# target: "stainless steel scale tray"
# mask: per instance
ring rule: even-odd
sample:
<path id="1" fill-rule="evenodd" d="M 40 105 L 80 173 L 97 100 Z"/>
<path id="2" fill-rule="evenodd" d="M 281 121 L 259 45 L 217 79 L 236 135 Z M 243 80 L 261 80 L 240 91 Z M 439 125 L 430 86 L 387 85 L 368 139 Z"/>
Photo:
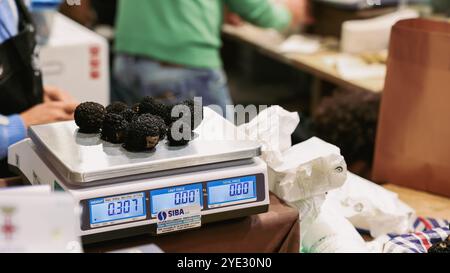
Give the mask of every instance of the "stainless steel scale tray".
<path id="1" fill-rule="evenodd" d="M 245 159 L 261 155 L 261 146 L 258 142 L 250 141 L 203 141 L 197 138 L 184 147 L 171 147 L 167 145 L 166 140 L 162 141 L 153 151 L 138 153 L 127 152 L 122 146 L 102 141 L 98 135 L 88 135 L 79 133 L 74 121 L 35 126 L 30 128 L 29 135 L 35 145 L 40 155 L 47 159 L 58 172 L 70 183 L 84 185 L 90 182 L 108 179 L 175 169 Z"/>

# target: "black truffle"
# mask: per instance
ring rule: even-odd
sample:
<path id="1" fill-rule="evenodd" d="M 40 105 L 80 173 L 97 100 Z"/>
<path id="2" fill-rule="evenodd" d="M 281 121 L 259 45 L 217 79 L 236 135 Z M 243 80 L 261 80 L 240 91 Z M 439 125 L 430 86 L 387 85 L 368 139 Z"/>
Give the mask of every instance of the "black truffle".
<path id="1" fill-rule="evenodd" d="M 159 130 L 159 134 L 160 140 L 162 140 L 166 137 L 167 131 L 168 130 L 164 120 L 161 117 L 150 114 L 145 114 L 140 116 L 135 119 L 143 123 L 144 119 L 146 123 L 151 123 L 157 126 Z"/>
<path id="2" fill-rule="evenodd" d="M 140 119 L 139 118 L 130 123 L 126 132 L 126 137 L 124 145 L 124 148 L 130 151 L 135 152 L 150 150 L 154 148 L 159 142 L 160 138 L 160 130 L 158 126 L 154 123 L 152 119 L 148 119 L 144 118 Z"/>
<path id="3" fill-rule="evenodd" d="M 134 104 L 131 108 L 135 113 L 139 114 L 140 112 L 140 103 L 135 103 L 137 104 Z"/>
<path id="4" fill-rule="evenodd" d="M 123 116 L 118 114 L 112 113 L 107 113 L 103 122 L 101 137 L 104 140 L 113 143 L 123 143 L 125 140 L 125 136 L 128 123 Z"/>
<path id="5" fill-rule="evenodd" d="M 109 113 L 121 114 L 124 111 L 129 108 L 128 105 L 122 102 L 113 102 L 113 103 L 106 107 L 106 112 Z"/>
<path id="6" fill-rule="evenodd" d="M 436 244 L 435 244 L 429 248 L 428 253 L 450 253 L 450 245 L 448 243 L 444 242 L 440 242 Z"/>
<path id="7" fill-rule="evenodd" d="M 127 122 L 131 122 L 136 118 L 139 116 L 136 112 L 129 108 L 125 109 L 122 113 L 121 111 L 121 114 Z"/>
<path id="8" fill-rule="evenodd" d="M 165 122 L 166 124 L 167 125 L 172 123 L 171 112 L 172 106 L 161 103 L 150 97 L 145 97 L 141 102 L 139 105 L 139 114 L 150 114 L 161 117 Z"/>
<path id="9" fill-rule="evenodd" d="M 80 128 L 78 132 L 89 134 L 98 133 L 102 126 L 106 111 L 103 105 L 93 102 L 86 102 L 80 104 L 76 109 L 74 115 L 76 124 Z"/>
<path id="10" fill-rule="evenodd" d="M 450 237 L 449 237 L 444 241 L 440 242 L 433 245 L 428 249 L 428 253 L 450 253 Z"/>
<path id="11" fill-rule="evenodd" d="M 173 123 L 167 133 L 167 136 L 169 143 L 170 146 L 183 146 L 188 144 L 192 139 L 192 131 L 190 126 L 184 122 L 183 121 L 179 121 L 174 123 Z M 184 130 L 189 130 L 187 131 Z"/>
<path id="12" fill-rule="evenodd" d="M 189 107 L 191 114 L 191 126 L 192 130 L 196 129 L 199 126 L 203 119 L 203 108 L 201 104 L 197 103 L 192 99 L 188 100 L 186 100 L 182 102 L 182 105 L 185 105 Z"/>

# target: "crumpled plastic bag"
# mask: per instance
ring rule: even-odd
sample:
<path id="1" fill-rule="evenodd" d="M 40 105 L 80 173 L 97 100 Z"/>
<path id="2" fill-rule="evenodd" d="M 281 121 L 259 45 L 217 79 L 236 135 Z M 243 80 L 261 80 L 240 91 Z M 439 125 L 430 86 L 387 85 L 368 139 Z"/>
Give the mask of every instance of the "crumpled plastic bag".
<path id="1" fill-rule="evenodd" d="M 202 123 L 196 131 L 202 139 L 221 139 L 256 140 L 262 143 L 262 159 L 268 164 L 269 184 L 269 189 L 280 198 L 286 201 L 291 205 L 299 209 L 301 238 L 318 216 L 328 191 L 338 188 L 343 185 L 346 180 L 347 167 L 338 147 L 325 142 L 317 138 L 313 138 L 292 147 L 291 136 L 300 121 L 298 113 L 289 112 L 278 106 L 274 106 L 264 110 L 256 117 L 248 123 L 237 127 L 215 112 L 206 108 L 204 113 L 205 117 Z"/>
<path id="2" fill-rule="evenodd" d="M 274 193 L 283 197 L 284 200 L 291 203 L 301 200 L 305 200 L 318 195 L 324 194 L 332 189 L 338 188 L 344 184 L 346 177 L 346 165 L 342 156 L 334 154 L 331 155 L 314 159 L 311 161 L 301 165 L 294 169 L 287 172 L 280 182 L 275 185 L 274 189 Z"/>
<path id="3" fill-rule="evenodd" d="M 398 195 L 385 189 L 382 187 L 351 173 L 348 173 L 348 178 L 345 184 L 340 188 L 329 192 L 326 202 L 328 202 L 339 210 L 353 225 L 359 229 L 370 231 L 371 236 L 375 238 L 389 233 L 404 234 L 412 231 L 412 222 L 415 218 L 414 210 L 403 202 L 399 200 Z"/>
<path id="4" fill-rule="evenodd" d="M 269 179 L 269 188 L 273 193 L 293 206 L 299 209 L 300 217 L 300 224 L 301 238 L 305 234 L 320 213 L 322 204 L 325 200 L 326 194 L 330 190 L 338 188 L 343 185 L 346 180 L 347 167 L 344 159 L 340 154 L 340 149 L 315 137 L 298 144 L 285 151 L 280 158 L 279 164 L 270 166 Z"/>
<path id="5" fill-rule="evenodd" d="M 325 142 L 318 138 L 314 137 L 292 147 L 282 154 L 281 164 L 277 165 L 271 167 L 277 178 L 270 180 L 271 188 L 274 192 L 288 202 L 293 202 L 306 199 L 323 194 L 333 189 L 341 187 L 346 180 L 347 167 L 344 159 L 340 154 L 340 150 L 335 146 Z"/>
<path id="6" fill-rule="evenodd" d="M 270 166 L 274 166 L 280 163 L 282 153 L 291 147 L 291 136 L 300 121 L 298 113 L 287 111 L 279 106 L 273 106 L 263 110 L 252 120 L 248 123 L 236 127 L 232 122 L 208 107 L 204 107 L 204 117 L 202 122 L 198 128 L 193 132 L 197 133 L 199 138 L 206 141 L 211 140 L 252 140 L 260 142 L 262 146 L 262 158 Z"/>
<path id="7" fill-rule="evenodd" d="M 302 248 L 304 252 L 315 253 L 366 253 L 370 252 L 361 236 L 350 222 L 342 215 L 332 207 L 324 203 L 321 208 L 320 214 L 316 217 L 302 237 Z"/>
<path id="8" fill-rule="evenodd" d="M 289 149 L 292 145 L 291 138 L 292 133 L 294 132 L 300 121 L 299 113 L 289 112 L 279 106 L 272 106 L 260 112 L 259 115 L 249 122 L 238 127 L 239 134 L 246 136 L 246 139 L 260 141 L 262 145 L 262 154 L 261 158 L 267 163 L 270 168 L 278 165 L 283 162 L 283 157 L 282 153 Z"/>
<path id="9" fill-rule="evenodd" d="M 221 115 L 216 112 L 212 109 L 208 107 L 204 107 L 203 118 L 201 123 L 194 131 L 198 136 L 198 138 L 204 141 L 223 140 L 233 140 L 237 139 L 237 129 L 235 125 Z"/>

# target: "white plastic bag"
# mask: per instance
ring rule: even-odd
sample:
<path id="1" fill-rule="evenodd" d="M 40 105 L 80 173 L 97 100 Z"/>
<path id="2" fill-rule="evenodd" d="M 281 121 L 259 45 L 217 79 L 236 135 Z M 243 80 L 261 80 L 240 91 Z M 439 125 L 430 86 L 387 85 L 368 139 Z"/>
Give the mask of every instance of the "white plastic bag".
<path id="1" fill-rule="evenodd" d="M 249 122 L 238 127 L 238 131 L 246 136 L 250 140 L 257 140 L 261 142 L 262 146 L 262 159 L 272 168 L 282 163 L 283 159 L 282 153 L 292 147 L 291 136 L 301 120 L 297 112 L 289 112 L 279 106 L 272 106 L 260 112 L 258 116 Z"/>
<path id="2" fill-rule="evenodd" d="M 366 253 L 370 252 L 363 239 L 349 221 L 337 211 L 333 210 L 333 208 L 324 204 L 318 217 L 313 222 L 303 236 L 302 241 L 302 247 L 306 252 L 315 253 Z"/>
<path id="3" fill-rule="evenodd" d="M 415 217 L 414 210 L 401 201 L 396 194 L 387 190 L 382 187 L 349 172 L 348 178 L 343 187 L 329 192 L 326 200 L 335 207 L 357 228 L 370 231 L 371 236 L 375 238 L 388 233 L 404 234 L 412 231 L 412 222 Z"/>
<path id="4" fill-rule="evenodd" d="M 342 156 L 334 154 L 331 155 L 314 159 L 311 161 L 303 164 L 294 169 L 289 170 L 276 186 L 274 188 L 274 193 L 283 197 L 284 200 L 292 203 L 300 200 L 304 200 L 316 196 L 324 194 L 332 189 L 338 188 L 344 184 L 346 177 L 346 165 Z"/>
<path id="5" fill-rule="evenodd" d="M 210 140 L 215 139 L 243 139 L 260 141 L 262 145 L 262 159 L 268 164 L 269 182 L 269 189 L 279 197 L 298 209 L 300 214 L 300 223 L 301 239 L 310 228 L 320 213 L 322 204 L 325 200 L 326 192 L 341 187 L 346 180 L 347 169 L 344 158 L 340 154 L 340 149 L 317 138 L 313 138 L 291 147 L 291 135 L 300 122 L 298 114 L 289 112 L 278 106 L 273 106 L 263 111 L 255 118 L 247 124 L 236 127 L 214 111 L 205 108 L 205 119 L 196 131 L 202 139 Z M 340 221 L 346 222 L 345 218 Z"/>
<path id="6" fill-rule="evenodd" d="M 310 226 L 315 220 L 319 214 L 327 192 L 342 186 L 346 179 L 347 167 L 344 159 L 340 154 L 340 150 L 335 146 L 325 142 L 317 138 L 313 138 L 292 147 L 283 153 L 279 164 L 272 167 L 269 177 L 270 190 L 291 205 L 299 209 L 300 219 L 301 238 L 309 230 Z"/>

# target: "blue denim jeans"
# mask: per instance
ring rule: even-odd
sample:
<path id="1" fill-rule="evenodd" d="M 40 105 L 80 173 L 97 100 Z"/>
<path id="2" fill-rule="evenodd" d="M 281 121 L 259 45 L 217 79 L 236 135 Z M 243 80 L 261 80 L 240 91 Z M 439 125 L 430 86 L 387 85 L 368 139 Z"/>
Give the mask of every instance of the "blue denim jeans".
<path id="1" fill-rule="evenodd" d="M 225 109 L 225 106 L 232 103 L 227 85 L 226 77 L 222 69 L 201 69 L 180 67 L 166 66 L 147 58 L 128 55 L 126 54 L 118 54 L 115 59 L 113 71 L 112 101 L 121 101 L 131 104 L 138 102 L 145 96 L 150 96 L 156 98 L 166 103 L 175 103 L 195 97 L 202 97 L 204 107 L 213 104 L 218 105 Z"/>

